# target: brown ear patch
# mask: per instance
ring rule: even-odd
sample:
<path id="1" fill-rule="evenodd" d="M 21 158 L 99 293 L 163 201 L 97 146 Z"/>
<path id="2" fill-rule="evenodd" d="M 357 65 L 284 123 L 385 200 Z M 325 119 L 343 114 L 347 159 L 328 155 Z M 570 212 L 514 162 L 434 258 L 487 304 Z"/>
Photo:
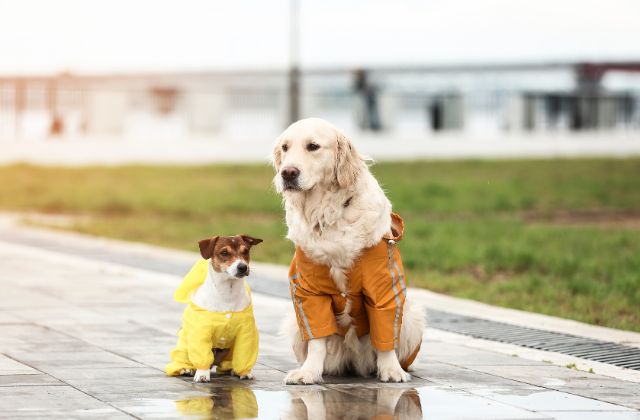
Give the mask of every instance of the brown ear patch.
<path id="1" fill-rule="evenodd" d="M 198 243 L 201 255 L 204 259 L 208 259 L 212 257 L 215 247 L 216 243 L 220 236 L 216 236 L 206 239 L 200 240 Z"/>
<path id="2" fill-rule="evenodd" d="M 253 246 L 257 245 L 264 241 L 261 239 L 255 238 L 248 235 L 240 235 L 240 236 L 246 244 L 248 244 L 250 247 Z"/>

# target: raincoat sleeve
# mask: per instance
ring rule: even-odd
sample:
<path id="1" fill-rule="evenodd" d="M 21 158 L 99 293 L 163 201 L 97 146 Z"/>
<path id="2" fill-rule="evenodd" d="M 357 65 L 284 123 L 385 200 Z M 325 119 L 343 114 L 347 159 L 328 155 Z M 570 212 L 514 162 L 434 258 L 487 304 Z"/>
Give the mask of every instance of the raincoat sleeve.
<path id="1" fill-rule="evenodd" d="M 370 336 L 372 345 L 378 350 L 387 351 L 398 348 L 402 323 L 403 307 L 406 295 L 406 283 L 400 253 L 396 245 L 392 242 L 381 244 L 387 249 L 386 256 L 384 252 L 367 261 L 364 270 L 363 290 L 365 307 L 370 325 Z"/>
<path id="2" fill-rule="evenodd" d="M 303 339 L 308 340 L 332 335 L 338 331 L 337 325 L 332 307 L 332 299 L 330 295 L 325 294 L 312 291 L 309 285 L 313 283 L 313 275 L 314 265 L 305 258 L 302 258 L 302 252 L 297 249 L 289 269 L 289 283 L 291 296 L 298 326 Z"/>
<path id="3" fill-rule="evenodd" d="M 199 328 L 197 321 L 195 319 L 187 329 L 188 355 L 189 360 L 197 370 L 209 370 L 213 364 L 214 358 L 212 350 L 213 347 L 212 336 L 209 330 L 205 328 Z"/>
<path id="4" fill-rule="evenodd" d="M 181 303 L 189 303 L 192 292 L 196 290 L 199 286 L 203 284 L 206 277 L 208 268 L 207 269 L 208 260 L 200 259 L 193 266 L 174 293 L 174 300 Z"/>
<path id="5" fill-rule="evenodd" d="M 240 376 L 250 373 L 254 366 L 257 360 L 259 344 L 259 336 L 255 321 L 252 316 L 251 319 L 243 322 L 239 329 L 234 342 L 232 353 L 232 368 L 234 373 Z"/>

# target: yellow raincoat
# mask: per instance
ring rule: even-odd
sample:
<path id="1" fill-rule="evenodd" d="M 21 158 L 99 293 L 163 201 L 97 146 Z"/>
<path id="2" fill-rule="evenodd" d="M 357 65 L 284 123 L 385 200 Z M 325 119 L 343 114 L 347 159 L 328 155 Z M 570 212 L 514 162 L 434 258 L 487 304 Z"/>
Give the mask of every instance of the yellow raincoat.
<path id="1" fill-rule="evenodd" d="M 171 352 L 171 361 L 165 368 L 166 374 L 170 376 L 178 376 L 183 369 L 195 369 L 206 370 L 211 368 L 214 363 L 214 352 L 229 349 L 228 353 L 220 360 L 216 360 L 217 372 L 224 372 L 232 370 L 235 374 L 240 375 L 249 374 L 257 361 L 259 338 L 251 303 L 242 311 L 211 312 L 197 306 L 191 300 L 191 296 L 206 279 L 209 261 L 201 258 L 192 268 L 174 294 L 174 299 L 178 302 L 189 304 L 184 310 L 182 327 L 178 333 L 178 340 L 176 348 Z M 245 286 L 250 294 L 249 285 L 245 281 Z"/>
<path id="2" fill-rule="evenodd" d="M 226 418 L 241 419 L 255 418 L 258 417 L 258 406 L 256 397 L 252 390 L 248 388 L 233 387 L 217 389 L 215 393 L 211 396 L 194 398 L 185 400 L 176 401 L 176 408 L 179 414 L 186 416 L 205 416 L 222 419 Z"/>

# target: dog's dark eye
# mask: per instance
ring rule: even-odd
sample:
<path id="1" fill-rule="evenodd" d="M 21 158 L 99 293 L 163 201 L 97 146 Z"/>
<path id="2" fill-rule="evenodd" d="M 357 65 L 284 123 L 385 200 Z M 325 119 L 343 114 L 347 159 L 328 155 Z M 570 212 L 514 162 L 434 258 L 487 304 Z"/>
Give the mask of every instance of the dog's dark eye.
<path id="1" fill-rule="evenodd" d="M 220 252 L 220 255 L 224 257 L 225 257 L 229 256 L 229 252 L 225 250 L 224 250 Z"/>
<path id="2" fill-rule="evenodd" d="M 282 149 L 285 153 L 288 149 L 288 146 L 286 145 L 282 145 Z"/>
<path id="3" fill-rule="evenodd" d="M 314 143 L 309 143 L 306 148 L 307 150 L 311 152 L 311 151 L 315 151 L 319 149 L 321 147 L 318 144 Z"/>

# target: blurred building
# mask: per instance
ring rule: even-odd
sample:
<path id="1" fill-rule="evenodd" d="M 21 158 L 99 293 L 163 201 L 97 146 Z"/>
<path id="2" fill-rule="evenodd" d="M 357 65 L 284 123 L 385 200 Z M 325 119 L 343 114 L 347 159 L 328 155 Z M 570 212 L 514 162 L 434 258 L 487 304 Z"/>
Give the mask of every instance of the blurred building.
<path id="1" fill-rule="evenodd" d="M 457 132 L 464 134 L 498 135 L 513 132 L 577 132 L 599 130 L 640 130 L 640 63 L 541 64 L 359 69 L 329 69 L 301 72 L 300 115 L 325 117 L 351 133 L 357 130 L 430 136 L 442 132 Z M 288 73 L 268 72 L 131 74 L 91 76 L 65 74 L 50 77 L 0 76 L 0 139 L 74 137 L 123 137 L 133 139 L 172 139 L 192 137 L 275 135 L 288 123 Z"/>

